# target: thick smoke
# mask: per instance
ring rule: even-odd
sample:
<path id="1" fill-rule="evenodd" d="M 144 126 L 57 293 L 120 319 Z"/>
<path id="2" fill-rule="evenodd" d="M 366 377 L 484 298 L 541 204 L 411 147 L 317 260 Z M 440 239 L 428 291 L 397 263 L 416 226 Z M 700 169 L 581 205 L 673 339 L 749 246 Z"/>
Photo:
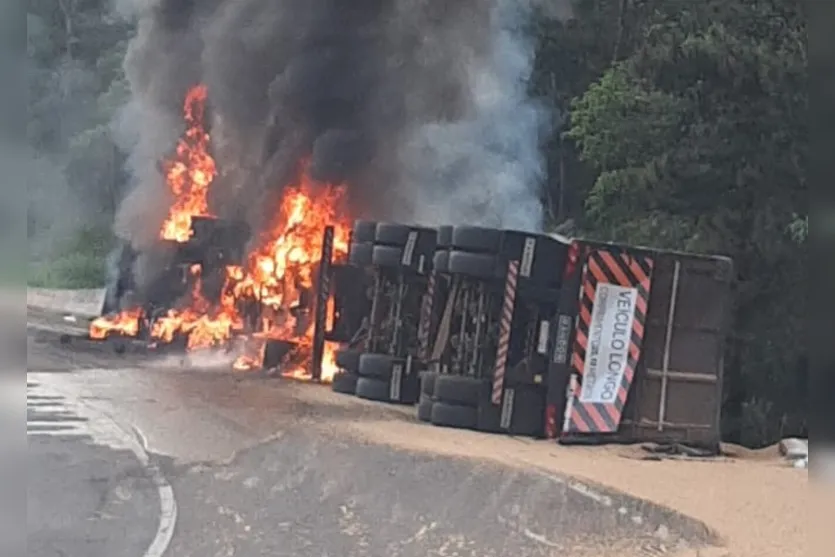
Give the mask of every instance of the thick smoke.
<path id="1" fill-rule="evenodd" d="M 214 154 L 222 173 L 212 190 L 214 206 L 221 215 L 243 217 L 257 227 L 271 198 L 298 173 L 300 160 L 310 160 L 310 173 L 318 180 L 347 183 L 355 216 L 416 222 L 432 225 L 453 222 L 530 229 L 541 227 L 541 208 L 538 194 L 543 168 L 538 142 L 547 116 L 526 94 L 526 82 L 531 70 L 534 49 L 523 30 L 530 3 L 511 0 L 289 0 L 280 2 L 272 0 L 119 0 L 140 22 L 125 65 L 134 96 L 120 123 L 137 184 L 119 215 L 118 232 L 140 248 L 154 238 L 169 203 L 157 167 L 182 130 L 181 103 L 187 89 L 200 81 L 208 86 Z"/>
<path id="2" fill-rule="evenodd" d="M 200 35 L 201 20 L 194 1 L 119 0 L 118 6 L 125 14 L 138 18 L 137 32 L 130 44 L 125 63 L 125 68 L 132 94 L 130 103 L 124 109 L 115 125 L 116 139 L 129 154 L 128 163 L 135 185 L 121 206 L 116 220 L 116 232 L 139 249 L 148 248 L 158 237 L 158 232 L 165 219 L 170 202 L 169 192 L 160 173 L 159 163 L 170 154 L 183 128 L 183 100 L 190 87 L 202 80 L 202 73 L 199 61 L 203 47 Z"/>
<path id="3" fill-rule="evenodd" d="M 469 98 L 466 113 L 454 121 L 422 123 L 414 129 L 399 154 L 404 170 L 401 183 L 411 195 L 415 217 L 420 221 L 438 224 L 453 222 L 473 222 L 490 226 L 538 231 L 542 225 L 542 207 L 538 193 L 544 169 L 539 140 L 548 118 L 541 107 L 528 98 L 527 85 L 533 63 L 533 45 L 524 32 L 524 12 L 516 2 L 500 1 L 494 7 L 489 25 L 482 30 L 489 38 L 487 55 L 471 61 L 461 69 Z"/>

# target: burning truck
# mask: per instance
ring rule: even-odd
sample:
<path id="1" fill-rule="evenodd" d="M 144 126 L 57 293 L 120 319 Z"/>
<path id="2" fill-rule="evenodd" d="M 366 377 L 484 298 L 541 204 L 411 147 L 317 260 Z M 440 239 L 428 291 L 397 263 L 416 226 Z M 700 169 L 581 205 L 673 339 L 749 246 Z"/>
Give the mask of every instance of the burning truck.
<path id="1" fill-rule="evenodd" d="M 323 247 L 323 230 L 330 229 L 329 260 L 338 262 L 346 258 L 351 228 L 344 185 L 324 184 L 309 178 L 306 160 L 299 163 L 295 180 L 284 187 L 262 230 L 252 230 L 244 223 L 218 218 L 210 207 L 210 190 L 219 173 L 210 151 L 210 136 L 205 127 L 207 88 L 199 84 L 188 91 L 184 105 L 185 129 L 172 156 L 160 165 L 172 202 L 151 252 L 140 254 L 129 246 L 122 248 L 117 282 L 110 288 L 115 311 L 93 321 L 89 332 L 91 339 L 100 340 L 116 337 L 138 338 L 156 349 L 221 350 L 235 356 L 234 368 L 242 370 L 281 366 L 283 374 L 301 378 L 308 377 L 314 327 L 314 294 Z M 139 287 L 133 278 L 136 260 L 141 255 L 154 262 L 154 279 Z M 337 368 L 333 363 L 336 344 L 326 342 L 321 357 L 321 379 L 328 382 Z"/>
<path id="2" fill-rule="evenodd" d="M 321 183 L 311 178 L 307 161 L 300 162 L 293 179 L 284 185 L 259 230 L 214 214 L 209 194 L 218 174 L 204 126 L 206 89 L 198 85 L 188 93 L 184 108 L 186 128 L 172 156 L 161 167 L 172 201 L 151 253 L 122 252 L 120 279 L 113 288 L 119 309 L 91 323 L 90 338 L 135 337 L 160 350 L 211 350 L 229 353 L 231 365 L 237 370 L 277 369 L 285 376 L 331 383 L 333 391 L 382 402 L 416 405 L 416 418 L 434 425 L 548 438 L 580 443 L 625 440 L 683 441 L 713 449 L 718 448 L 722 360 L 732 263 L 726 259 L 469 225 L 430 227 L 352 220 L 345 185 Z M 138 287 L 132 275 L 138 255 L 160 262 L 154 279 Z"/>

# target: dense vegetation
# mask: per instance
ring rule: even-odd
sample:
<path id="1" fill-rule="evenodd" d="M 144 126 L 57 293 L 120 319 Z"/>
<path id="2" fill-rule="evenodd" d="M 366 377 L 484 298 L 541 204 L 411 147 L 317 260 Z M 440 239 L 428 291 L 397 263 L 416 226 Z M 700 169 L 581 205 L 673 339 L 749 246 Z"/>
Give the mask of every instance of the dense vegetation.
<path id="1" fill-rule="evenodd" d="M 802 323 L 805 313 L 806 201 L 806 36 L 804 15 L 797 0 L 708 0 L 697 2 L 666 0 L 578 0 L 576 21 L 543 25 L 536 90 L 569 114 L 566 133 L 554 137 L 549 152 L 553 179 L 547 191 L 556 220 L 573 217 L 582 235 L 618 241 L 728 255 L 734 259 L 737 271 L 733 325 L 726 362 L 725 434 L 727 438 L 755 445 L 806 429 L 806 349 Z"/>
<path id="2" fill-rule="evenodd" d="M 551 104 L 558 129 L 546 142 L 549 178 L 542 191 L 551 224 L 575 235 L 727 255 L 735 260 L 737 275 L 733 326 L 726 361 L 725 433 L 727 438 L 754 445 L 806 430 L 806 346 L 800 323 L 805 313 L 806 201 L 806 24 L 799 0 L 573 0 L 573 19 L 536 18 L 534 29 L 539 39 L 532 93 Z M 54 199 L 52 181 L 60 179 L 73 199 L 98 200 L 79 205 L 80 232 L 37 255 L 53 264 L 38 268 L 38 281 L 76 286 L 100 279 L 109 236 L 106 232 L 125 182 L 121 170 L 122 160 L 108 134 L 108 124 L 127 95 L 121 64 L 131 27 L 110 14 L 108 0 L 34 0 L 29 3 L 30 108 L 29 143 L 37 151 L 43 176 L 32 199 Z M 30 211 L 30 236 L 56 225 L 55 213 Z"/>
<path id="3" fill-rule="evenodd" d="M 29 111 L 27 138 L 32 151 L 29 185 L 28 229 L 30 254 L 29 281 L 42 285 L 80 287 L 101 283 L 104 276 L 105 258 L 111 246 L 111 225 L 124 180 L 121 167 L 123 159 L 111 138 L 109 126 L 129 95 L 122 65 L 131 31 L 131 25 L 112 14 L 109 0 L 33 0 L 28 3 L 27 28 Z"/>

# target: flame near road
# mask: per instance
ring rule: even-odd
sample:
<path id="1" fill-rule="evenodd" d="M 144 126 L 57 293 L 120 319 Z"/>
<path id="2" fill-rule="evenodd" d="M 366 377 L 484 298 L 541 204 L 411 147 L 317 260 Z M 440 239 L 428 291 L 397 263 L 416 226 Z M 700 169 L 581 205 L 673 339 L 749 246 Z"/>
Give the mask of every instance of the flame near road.
<path id="1" fill-rule="evenodd" d="M 300 163 L 295 183 L 284 185 L 282 196 L 265 230 L 257 237 L 243 265 L 225 267 L 225 280 L 219 300 L 207 300 L 202 291 L 203 268 L 194 264 L 189 270 L 191 285 L 190 293 L 179 305 L 151 323 L 151 337 L 162 342 L 170 342 L 180 335 L 186 337 L 188 351 L 228 345 L 234 337 L 246 335 L 243 345 L 245 349 L 234 364 L 236 370 L 261 368 L 266 342 L 271 339 L 290 341 L 295 345 L 291 360 L 283 374 L 298 378 L 306 378 L 312 344 L 313 331 L 312 306 L 303 299 L 312 295 L 316 270 L 322 256 L 323 228 L 334 225 L 334 259 L 346 257 L 351 226 L 345 207 L 346 187 L 318 183 L 309 178 L 307 162 Z M 212 217 L 209 207 L 209 190 L 217 172 L 214 160 L 209 152 L 210 137 L 203 124 L 207 94 L 205 86 L 199 85 L 190 90 L 185 101 L 184 116 L 187 127 L 172 159 L 164 164 L 165 179 L 173 197 L 168 217 L 160 230 L 160 239 L 184 243 L 193 237 L 192 217 Z M 111 334 L 136 337 L 143 317 L 141 308 L 134 308 L 115 315 L 95 319 L 90 328 L 90 338 L 102 339 Z M 330 381 L 336 371 L 334 356 L 336 347 L 327 342 L 322 366 L 322 381 Z M 257 304 L 260 319 L 253 330 L 247 330 L 240 308 Z"/>
<path id="2" fill-rule="evenodd" d="M 210 135 L 206 132 L 204 124 L 207 89 L 203 84 L 192 88 L 187 94 L 184 107 L 184 118 L 187 126 L 185 132 L 178 142 L 175 156 L 164 164 L 165 180 L 173 195 L 173 202 L 169 210 L 169 214 L 160 231 L 161 239 L 186 242 L 193 236 L 192 218 L 196 216 L 212 216 L 209 210 L 208 195 L 210 186 L 217 174 L 215 162 L 209 151 Z"/>
<path id="3" fill-rule="evenodd" d="M 132 308 L 113 316 L 107 317 L 103 317 L 93 320 L 90 326 L 89 335 L 91 339 L 102 340 L 114 332 L 126 336 L 136 336 L 139 332 L 140 322 L 143 317 L 141 308 Z"/>

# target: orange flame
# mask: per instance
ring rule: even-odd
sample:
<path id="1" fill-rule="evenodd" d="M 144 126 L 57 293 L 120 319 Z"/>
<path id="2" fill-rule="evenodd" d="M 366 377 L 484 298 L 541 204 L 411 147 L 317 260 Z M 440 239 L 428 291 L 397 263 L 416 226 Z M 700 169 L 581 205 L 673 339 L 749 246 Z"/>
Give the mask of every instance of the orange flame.
<path id="1" fill-rule="evenodd" d="M 315 277 L 314 273 L 322 258 L 322 240 L 324 227 L 334 225 L 334 261 L 343 258 L 347 255 L 351 221 L 344 217 L 345 187 L 315 183 L 307 174 L 307 167 L 304 163 L 297 182 L 285 187 L 281 201 L 272 223 L 261 237 L 257 248 L 249 255 L 247 271 L 234 288 L 236 297 L 250 297 L 262 303 L 264 318 L 260 328 L 266 337 L 293 341 L 297 343 L 297 352 L 310 353 L 313 337 L 312 305 L 305 307 L 303 296 L 312 294 Z M 330 381 L 337 369 L 327 346 L 322 367 L 322 381 Z M 254 367 L 251 354 L 245 354 L 235 364 L 236 370 Z M 303 364 L 287 372 L 291 377 L 306 378 L 309 374 Z"/>
<path id="2" fill-rule="evenodd" d="M 138 334 L 141 320 L 143 316 L 143 311 L 139 308 L 132 308 L 116 315 L 99 317 L 91 322 L 89 330 L 89 338 L 97 340 L 102 340 L 106 338 L 111 334 L 134 337 Z"/>
<path id="3" fill-rule="evenodd" d="M 201 266 L 195 265 L 190 270 L 195 279 L 189 301 L 184 309 L 170 309 L 166 315 L 155 320 L 151 329 L 151 337 L 166 342 L 172 342 L 177 334 L 187 335 L 187 349 L 192 350 L 216 347 L 228 341 L 234 332 L 243 330 L 243 322 L 237 311 L 235 298 L 232 296 L 230 284 L 233 279 L 232 275 L 228 273 L 219 304 L 211 304 L 202 294 Z"/>
<path id="4" fill-rule="evenodd" d="M 193 236 L 192 223 L 192 216 L 211 216 L 208 203 L 209 188 L 217 173 L 214 159 L 209 152 L 210 135 L 204 129 L 205 106 L 207 95 L 207 88 L 203 85 L 197 85 L 187 92 L 184 108 L 186 131 L 177 144 L 175 157 L 164 165 L 165 180 L 174 197 L 168 217 L 162 226 L 160 233 L 162 239 L 185 243 Z"/>
<path id="5" fill-rule="evenodd" d="M 199 265 L 191 267 L 193 284 L 190 294 L 178 308 L 155 320 L 151 328 L 151 337 L 163 342 L 171 342 L 178 334 L 187 335 L 187 349 L 192 350 L 223 345 L 244 332 L 245 325 L 239 310 L 243 303 L 254 303 L 260 307 L 261 320 L 254 333 L 243 339 L 242 352 L 233 367 L 239 370 L 262 368 L 266 343 L 272 339 L 292 341 L 296 346 L 284 375 L 302 379 L 309 378 L 308 365 L 312 349 L 314 324 L 312 296 L 316 270 L 322 258 L 322 240 L 325 226 L 334 226 L 333 260 L 338 262 L 346 257 L 351 226 L 345 207 L 346 187 L 315 182 L 308 174 L 308 163 L 301 163 L 296 182 L 285 186 L 276 210 L 266 229 L 258 238 L 244 265 L 227 267 L 224 287 L 219 300 L 211 302 L 202 293 L 202 270 Z M 174 197 L 168 216 L 160 231 L 160 239 L 187 243 L 193 234 L 192 219 L 197 216 L 212 216 L 208 201 L 210 187 L 217 173 L 214 159 L 209 152 L 210 135 L 204 129 L 206 86 L 199 85 L 189 90 L 184 107 L 187 129 L 177 146 L 175 155 L 164 165 L 165 179 Z M 142 309 L 134 309 L 112 318 L 96 320 L 89 335 L 94 338 L 105 338 L 108 331 L 119 330 L 128 335 L 137 335 Z M 332 343 L 326 343 L 322 365 L 322 381 L 329 382 L 336 372 L 335 353 L 338 347 Z M 335 315 L 330 301 L 326 317 L 331 324 Z"/>

